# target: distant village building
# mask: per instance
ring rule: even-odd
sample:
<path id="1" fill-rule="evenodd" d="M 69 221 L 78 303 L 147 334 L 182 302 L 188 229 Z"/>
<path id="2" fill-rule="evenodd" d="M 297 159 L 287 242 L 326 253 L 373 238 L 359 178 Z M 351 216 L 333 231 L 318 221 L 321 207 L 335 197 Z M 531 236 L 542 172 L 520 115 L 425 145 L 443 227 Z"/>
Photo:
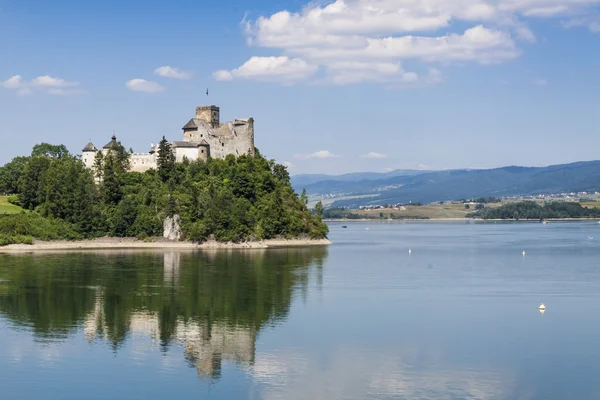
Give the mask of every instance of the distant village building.
<path id="1" fill-rule="evenodd" d="M 196 107 L 196 115 L 183 128 L 183 141 L 172 141 L 172 149 L 177 162 L 181 162 L 186 158 L 190 160 L 205 160 L 209 157 L 222 159 L 231 154 L 237 156 L 244 154 L 255 155 L 254 138 L 254 118 L 237 119 L 224 123 L 220 123 L 220 111 L 219 107 L 212 105 Z M 149 153 L 131 153 L 131 171 L 143 172 L 149 169 L 157 169 L 158 144 L 151 143 Z M 96 152 L 101 151 L 105 155 L 111 150 L 115 149 L 117 145 L 117 139 L 114 134 L 109 142 L 100 151 L 90 141 L 82 150 L 82 160 L 87 168 L 93 168 Z"/>

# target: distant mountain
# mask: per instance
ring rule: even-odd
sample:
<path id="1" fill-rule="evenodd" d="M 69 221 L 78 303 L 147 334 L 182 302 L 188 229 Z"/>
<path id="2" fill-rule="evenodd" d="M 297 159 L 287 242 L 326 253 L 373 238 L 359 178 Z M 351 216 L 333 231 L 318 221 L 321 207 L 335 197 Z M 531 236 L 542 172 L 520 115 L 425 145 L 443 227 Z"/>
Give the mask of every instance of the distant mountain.
<path id="1" fill-rule="evenodd" d="M 432 171 L 418 170 L 396 170 L 384 173 L 368 172 L 351 173 L 340 175 L 308 174 L 302 174 L 291 176 L 291 183 L 295 190 L 301 191 L 305 186 L 327 181 L 346 182 L 353 182 L 379 180 L 387 179 L 399 176 L 414 176 L 425 173 L 431 172 Z"/>
<path id="2" fill-rule="evenodd" d="M 307 193 L 312 196 L 345 197 L 369 194 L 375 196 L 366 198 L 341 200 L 333 202 L 333 206 L 355 206 L 369 204 L 404 203 L 411 202 L 429 202 L 486 196 L 506 196 L 529 195 L 584 191 L 591 192 L 600 191 L 600 161 L 589 161 L 545 167 L 522 167 L 514 166 L 484 170 L 465 170 L 431 171 L 410 176 L 396 176 L 373 180 L 341 181 L 335 178 L 306 185 Z"/>

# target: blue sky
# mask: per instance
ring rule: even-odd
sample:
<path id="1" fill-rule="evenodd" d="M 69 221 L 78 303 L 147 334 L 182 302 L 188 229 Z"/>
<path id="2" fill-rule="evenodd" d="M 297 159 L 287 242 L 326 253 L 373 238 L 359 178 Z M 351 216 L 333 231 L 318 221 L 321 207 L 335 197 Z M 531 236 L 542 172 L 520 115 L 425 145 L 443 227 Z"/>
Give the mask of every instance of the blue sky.
<path id="1" fill-rule="evenodd" d="M 144 152 L 164 134 L 171 140 L 181 139 L 181 127 L 193 116 L 196 105 L 219 104 L 223 119 L 255 117 L 256 146 L 268 157 L 289 165 L 291 173 L 336 173 L 413 168 L 484 168 L 508 165 L 542 165 L 596 159 L 600 142 L 600 0 L 341 0 L 318 3 L 301 1 L 234 0 L 215 2 L 184 0 L 129 2 L 106 0 L 101 2 L 0 0 L 0 140 L 0 164 L 16 155 L 28 154 L 33 145 L 42 141 L 66 144 L 72 152 L 79 152 L 90 138 L 99 147 L 109 140 L 113 130 L 126 146 Z"/>

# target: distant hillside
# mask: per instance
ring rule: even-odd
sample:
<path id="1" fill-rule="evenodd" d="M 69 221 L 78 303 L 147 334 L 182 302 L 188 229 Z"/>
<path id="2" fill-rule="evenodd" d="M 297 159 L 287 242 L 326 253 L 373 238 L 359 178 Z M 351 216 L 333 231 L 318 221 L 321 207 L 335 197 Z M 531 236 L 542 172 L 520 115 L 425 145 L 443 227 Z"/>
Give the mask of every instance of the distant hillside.
<path id="1" fill-rule="evenodd" d="M 396 170 L 385 173 L 367 172 L 351 173 L 340 175 L 310 174 L 301 174 L 292 176 L 291 181 L 292 185 L 296 191 L 300 191 L 308 185 L 312 185 L 321 182 L 328 182 L 332 181 L 341 182 L 352 182 L 367 181 L 387 179 L 399 176 L 415 176 L 421 174 L 430 172 L 431 171 L 419 170 Z"/>
<path id="2" fill-rule="evenodd" d="M 513 196 L 586 191 L 591 192 L 600 191 L 600 161 L 590 161 L 544 167 L 520 167 L 514 166 L 484 170 L 466 170 L 432 171 L 409 176 L 396 176 L 373 180 L 341 181 L 335 178 L 310 184 L 305 186 L 309 195 L 348 196 L 355 196 L 375 193 L 374 197 L 336 201 L 333 206 L 355 206 L 369 204 L 404 203 L 411 202 L 429 202 L 486 196 Z"/>

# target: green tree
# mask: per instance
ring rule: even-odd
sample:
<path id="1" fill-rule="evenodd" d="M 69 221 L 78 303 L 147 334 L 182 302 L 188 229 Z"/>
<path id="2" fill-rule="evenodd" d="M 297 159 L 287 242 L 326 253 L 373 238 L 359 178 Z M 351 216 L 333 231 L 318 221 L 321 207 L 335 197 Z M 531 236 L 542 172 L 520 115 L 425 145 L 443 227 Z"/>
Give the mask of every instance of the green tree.
<path id="1" fill-rule="evenodd" d="M 102 152 L 98 151 L 95 155 L 93 166 L 93 170 L 95 178 L 96 178 L 99 182 L 102 178 L 104 167 L 104 156 Z"/>
<path id="2" fill-rule="evenodd" d="M 109 205 L 117 205 L 123 196 L 123 192 L 118 174 L 118 168 L 116 165 L 115 159 L 110 150 L 104 160 L 104 166 L 102 175 L 103 177 L 101 189 L 101 193 L 104 204 Z"/>
<path id="3" fill-rule="evenodd" d="M 130 169 L 130 159 L 131 155 L 119 141 L 116 147 L 109 152 L 114 159 L 114 167 L 117 174 L 122 174 L 128 172 Z"/>
<path id="4" fill-rule="evenodd" d="M 13 194 L 18 192 L 18 182 L 20 177 L 24 170 L 26 165 L 31 157 L 14 157 L 11 161 L 0 168 L 0 193 Z"/>
<path id="5" fill-rule="evenodd" d="M 18 181 L 19 195 L 19 201 L 25 209 L 33 210 L 44 201 L 44 199 L 40 190 L 40 182 L 43 175 L 49 167 L 51 163 L 51 159 L 47 157 L 39 157 L 32 157 L 26 165 Z"/>
<path id="6" fill-rule="evenodd" d="M 61 159 L 70 155 L 68 150 L 65 145 L 61 144 L 62 145 L 53 145 L 48 143 L 42 142 L 44 143 L 37 144 L 33 147 L 31 155 L 33 157 L 38 157 L 42 156 L 47 157 Z"/>
<path id="7" fill-rule="evenodd" d="M 306 190 L 307 189 L 303 189 L 303 190 L 300 197 L 301 201 L 306 207 L 309 201 Z"/>
<path id="8" fill-rule="evenodd" d="M 175 157 L 172 150 L 171 145 L 166 139 L 164 135 L 159 144 L 157 163 L 158 171 L 161 178 L 164 183 L 174 176 L 173 175 L 175 168 Z"/>
<path id="9" fill-rule="evenodd" d="M 319 201 L 315 206 L 315 214 L 320 218 L 324 217 L 323 216 L 323 210 L 324 210 L 323 206 L 322 201 Z"/>

